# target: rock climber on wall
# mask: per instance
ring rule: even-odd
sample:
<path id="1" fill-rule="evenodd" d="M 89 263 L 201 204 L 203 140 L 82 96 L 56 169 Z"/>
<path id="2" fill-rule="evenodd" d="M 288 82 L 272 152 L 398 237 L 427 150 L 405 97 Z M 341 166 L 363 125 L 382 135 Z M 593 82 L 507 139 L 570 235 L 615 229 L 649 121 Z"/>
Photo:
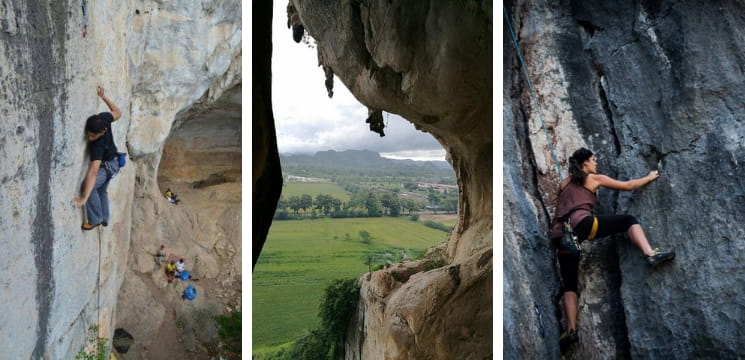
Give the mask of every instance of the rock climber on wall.
<path id="1" fill-rule="evenodd" d="M 87 221 L 80 226 L 84 230 L 91 230 L 100 225 L 107 226 L 110 218 L 107 188 L 110 181 L 120 168 L 119 157 L 112 133 L 111 124 L 121 118 L 121 110 L 105 95 L 103 87 L 97 86 L 97 95 L 106 103 L 111 112 L 103 112 L 89 117 L 86 122 L 85 128 L 90 156 L 89 168 L 85 177 L 81 197 L 76 197 L 73 201 L 76 206 L 86 206 Z"/>
<path id="2" fill-rule="evenodd" d="M 675 251 L 660 252 L 651 247 L 642 228 L 635 217 L 628 215 L 594 215 L 593 209 L 597 201 L 596 190 L 601 187 L 617 190 L 630 191 L 651 183 L 659 177 L 658 171 L 652 171 L 644 177 L 627 181 L 619 181 L 596 172 L 597 165 L 594 154 L 589 149 L 581 148 L 573 153 L 569 160 L 569 177 L 560 183 L 556 206 L 556 211 L 550 236 L 558 244 L 558 257 L 562 283 L 563 300 L 567 321 L 567 331 L 559 337 L 562 349 L 579 339 L 576 332 L 578 295 L 577 283 L 580 255 L 579 242 L 607 236 L 612 234 L 626 232 L 631 242 L 643 252 L 648 263 L 654 267 L 675 257 Z M 564 227 L 568 222 L 568 227 Z"/>

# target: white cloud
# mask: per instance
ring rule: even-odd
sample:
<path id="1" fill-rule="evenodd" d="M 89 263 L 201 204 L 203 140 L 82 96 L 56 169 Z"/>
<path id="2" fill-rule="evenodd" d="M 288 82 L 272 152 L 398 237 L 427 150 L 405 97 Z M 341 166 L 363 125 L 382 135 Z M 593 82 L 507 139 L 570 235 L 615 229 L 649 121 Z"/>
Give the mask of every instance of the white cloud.
<path id="1" fill-rule="evenodd" d="M 385 152 L 381 153 L 382 157 L 393 159 L 409 159 L 423 161 L 440 160 L 444 160 L 446 155 L 444 149 L 440 149 L 438 150 L 413 150 L 393 152 Z"/>
<path id="2" fill-rule="evenodd" d="M 381 138 L 378 134 L 370 131 L 369 126 L 365 121 L 367 117 L 367 109 L 356 100 L 339 79 L 335 77 L 333 98 L 329 99 L 324 85 L 325 79 L 322 69 L 318 66 L 316 50 L 302 43 L 295 43 L 292 39 L 292 32 L 286 26 L 286 1 L 274 1 L 272 72 L 272 100 L 280 153 L 313 153 L 317 151 L 333 149 L 339 151 L 351 149 L 364 149 L 387 153 L 406 154 L 416 154 L 416 151 L 438 151 L 443 154 L 440 159 L 444 161 L 444 150 L 431 135 L 416 130 L 411 123 L 394 114 L 383 114 L 388 124 L 385 130 L 386 136 Z"/>

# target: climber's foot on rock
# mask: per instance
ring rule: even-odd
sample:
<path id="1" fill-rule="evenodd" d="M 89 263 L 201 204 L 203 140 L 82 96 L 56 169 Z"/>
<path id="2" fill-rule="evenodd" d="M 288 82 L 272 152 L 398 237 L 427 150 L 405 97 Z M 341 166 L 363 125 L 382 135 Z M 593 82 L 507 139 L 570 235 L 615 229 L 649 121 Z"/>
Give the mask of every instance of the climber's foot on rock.
<path id="1" fill-rule="evenodd" d="M 81 229 L 87 231 L 92 230 L 101 224 L 96 224 L 94 225 L 86 222 L 81 225 Z"/>
<path id="2" fill-rule="evenodd" d="M 675 259 L 675 251 L 656 251 L 655 255 L 647 256 L 647 261 L 652 267 L 656 267 L 661 264 L 668 261 Z"/>
<path id="3" fill-rule="evenodd" d="M 563 333 L 562 333 L 559 339 L 559 342 L 562 353 L 563 352 L 572 344 L 578 341 L 578 335 L 576 331 L 577 330 L 569 330 Z"/>

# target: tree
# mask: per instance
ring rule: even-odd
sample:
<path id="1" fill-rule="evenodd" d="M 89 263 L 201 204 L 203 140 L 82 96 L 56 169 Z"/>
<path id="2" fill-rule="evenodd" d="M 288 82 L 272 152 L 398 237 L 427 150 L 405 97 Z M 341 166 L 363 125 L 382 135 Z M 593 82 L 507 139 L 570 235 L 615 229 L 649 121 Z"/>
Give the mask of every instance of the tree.
<path id="1" fill-rule="evenodd" d="M 367 206 L 365 205 L 367 198 L 367 192 L 358 192 L 354 194 L 353 194 L 349 202 L 349 204 L 348 208 L 364 208 Z"/>
<path id="2" fill-rule="evenodd" d="M 344 355 L 344 340 L 347 335 L 348 325 L 355 312 L 359 297 L 360 287 L 357 279 L 339 279 L 332 282 L 325 290 L 319 307 L 320 327 L 297 341 L 293 345 L 291 352 L 291 359 L 306 360 L 314 360 L 341 359 Z"/>
<path id="3" fill-rule="evenodd" d="M 389 209 L 389 214 L 394 217 L 399 216 L 401 213 L 401 205 L 399 200 L 396 196 L 393 200 Z"/>
<path id="4" fill-rule="evenodd" d="M 368 192 L 365 202 L 365 206 L 368 212 L 368 216 L 373 217 L 378 217 L 382 216 L 383 211 L 381 202 L 378 196 L 372 192 Z"/>
<path id="5" fill-rule="evenodd" d="M 291 196 L 288 201 L 288 206 L 294 211 L 296 216 L 298 213 L 298 211 L 301 207 L 301 202 L 300 197 L 296 196 Z"/>
<path id="6" fill-rule="evenodd" d="M 309 334 L 298 340 L 293 344 L 290 352 L 290 356 L 292 359 L 305 360 L 324 360 L 329 358 L 329 349 L 333 346 L 329 340 L 330 336 L 326 331 L 317 329 L 318 330 L 312 330 Z"/>
<path id="7" fill-rule="evenodd" d="M 393 205 L 394 201 L 393 196 L 389 193 L 385 193 L 381 196 L 380 200 L 382 207 L 383 205 L 384 211 L 384 215 L 387 214 L 385 213 L 390 214 L 390 210 Z"/>
<path id="8" fill-rule="evenodd" d="M 454 196 L 448 196 L 442 201 L 443 205 L 443 210 L 450 212 L 457 212 L 458 206 L 458 198 Z"/>
<path id="9" fill-rule="evenodd" d="M 370 244 L 372 239 L 372 238 L 371 234 L 367 231 L 366 230 L 363 230 L 359 231 L 359 236 L 361 240 L 362 243 L 366 244 Z"/>
<path id="10" fill-rule="evenodd" d="M 332 207 L 333 207 L 335 212 L 338 212 L 342 210 L 342 202 L 341 200 L 336 198 L 332 198 Z"/>
<path id="11" fill-rule="evenodd" d="M 289 218 L 290 217 L 289 213 L 285 210 L 284 209 L 280 209 L 275 212 L 274 219 L 277 220 L 284 220 Z"/>
<path id="12" fill-rule="evenodd" d="M 302 194 L 300 198 L 300 208 L 301 208 L 305 211 L 313 206 L 313 200 L 311 196 L 307 194 Z"/>
<path id="13" fill-rule="evenodd" d="M 401 211 L 401 204 L 399 198 L 395 195 L 388 193 L 386 193 L 381 196 L 381 203 L 387 211 L 388 215 L 393 216 L 399 216 Z"/>
<path id="14" fill-rule="evenodd" d="M 421 210 L 424 206 L 424 203 L 422 202 L 417 201 L 413 199 L 412 198 L 409 204 L 409 208 L 410 214 L 412 211 L 417 213 L 421 211 Z"/>
<path id="15" fill-rule="evenodd" d="M 399 200 L 400 206 L 402 211 L 407 211 L 410 215 L 410 199 L 406 198 L 400 198 Z"/>
<path id="16" fill-rule="evenodd" d="M 329 215 L 332 204 L 333 199 L 330 195 L 320 194 L 316 196 L 315 205 L 316 209 L 321 209 L 324 215 Z"/>
<path id="17" fill-rule="evenodd" d="M 277 207 L 277 210 L 280 210 L 285 209 L 289 207 L 288 202 L 283 196 L 280 196 Z"/>

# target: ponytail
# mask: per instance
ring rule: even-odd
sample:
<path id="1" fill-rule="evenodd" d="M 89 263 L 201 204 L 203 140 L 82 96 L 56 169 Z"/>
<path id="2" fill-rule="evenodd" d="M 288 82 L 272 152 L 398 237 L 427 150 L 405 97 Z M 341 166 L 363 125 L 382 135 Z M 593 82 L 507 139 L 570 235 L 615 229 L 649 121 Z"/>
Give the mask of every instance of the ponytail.
<path id="1" fill-rule="evenodd" d="M 569 159 L 569 176 L 572 182 L 578 185 L 583 186 L 587 175 L 582 169 L 582 165 L 586 160 L 590 159 L 593 155 L 592 151 L 585 148 L 580 148 L 572 154 L 572 155 Z"/>

